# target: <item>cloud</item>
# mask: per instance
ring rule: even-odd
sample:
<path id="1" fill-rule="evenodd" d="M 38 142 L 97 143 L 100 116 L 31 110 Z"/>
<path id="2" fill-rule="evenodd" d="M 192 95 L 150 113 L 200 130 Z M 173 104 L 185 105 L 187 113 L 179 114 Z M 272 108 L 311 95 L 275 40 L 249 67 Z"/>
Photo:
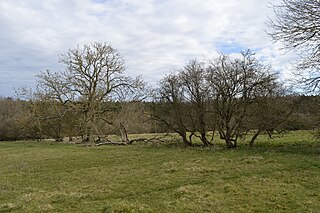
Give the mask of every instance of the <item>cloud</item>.
<path id="1" fill-rule="evenodd" d="M 240 1 L 230 0 L 221 1 L 217 0 L 144 0 L 71 0 L 67 1 L 61 0 L 42 1 L 32 0 L 1 0 L 0 8 L 0 95 L 5 96 L 13 95 L 13 87 L 24 85 L 34 86 L 35 76 L 39 71 L 48 69 L 55 70 L 60 70 L 64 67 L 58 63 L 58 55 L 64 53 L 69 49 L 87 43 L 95 41 L 104 41 L 109 42 L 118 49 L 125 59 L 128 68 L 127 73 L 133 76 L 141 74 L 149 83 L 154 84 L 165 74 L 172 70 L 181 68 L 189 60 L 196 57 L 200 58 L 212 58 L 219 52 L 233 53 L 248 48 L 255 50 L 258 56 L 268 63 L 275 65 L 285 72 L 288 63 L 294 56 L 283 55 L 276 44 L 273 44 L 265 32 L 267 16 L 272 16 L 272 10 L 268 7 L 270 0 L 244 0 Z M 271 1 L 276 4 L 277 0 Z"/>

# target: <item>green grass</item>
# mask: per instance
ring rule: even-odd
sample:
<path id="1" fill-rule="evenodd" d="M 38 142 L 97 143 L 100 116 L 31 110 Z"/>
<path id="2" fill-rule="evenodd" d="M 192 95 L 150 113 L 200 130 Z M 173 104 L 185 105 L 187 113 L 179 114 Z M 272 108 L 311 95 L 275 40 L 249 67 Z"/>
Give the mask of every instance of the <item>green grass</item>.
<path id="1" fill-rule="evenodd" d="M 294 132 L 285 135 L 281 138 L 269 139 L 264 135 L 259 138 L 255 147 L 251 149 L 245 145 L 246 141 L 240 142 L 240 147 L 236 150 L 227 150 L 222 148 L 221 144 L 212 149 L 198 147 L 192 148 L 183 148 L 178 146 L 141 144 L 125 146 L 82 147 L 75 145 L 49 143 L 19 142 L 0 142 L 0 212 L 320 212 L 320 144 L 312 140 L 312 136 L 307 132 Z"/>

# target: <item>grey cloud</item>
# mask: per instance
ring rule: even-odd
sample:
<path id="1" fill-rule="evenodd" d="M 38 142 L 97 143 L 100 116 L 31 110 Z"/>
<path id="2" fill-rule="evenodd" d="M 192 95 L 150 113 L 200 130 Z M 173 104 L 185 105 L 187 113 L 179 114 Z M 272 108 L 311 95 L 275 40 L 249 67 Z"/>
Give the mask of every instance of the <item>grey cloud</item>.
<path id="1" fill-rule="evenodd" d="M 186 61 L 196 57 L 203 58 L 209 58 L 215 56 L 220 46 L 229 42 L 244 48 L 250 48 L 258 50 L 257 55 L 266 61 L 285 69 L 288 62 L 292 57 L 284 57 L 278 49 L 277 45 L 273 45 L 264 31 L 267 15 L 272 16 L 272 11 L 267 6 L 270 0 L 243 0 L 239 1 L 231 0 L 208 0 L 204 1 L 196 0 L 144 0 L 71 0 L 67 1 L 61 0 L 40 1 L 34 0 L 1 0 L 0 5 L 0 77 L 0 95 L 13 95 L 11 88 L 26 84 L 34 84 L 36 75 L 40 70 L 51 69 L 55 70 L 63 68 L 58 62 L 58 55 L 77 45 L 95 41 L 104 41 L 109 42 L 122 53 L 128 67 L 127 73 L 133 76 L 142 74 L 147 81 L 154 83 L 166 73 L 182 67 Z M 271 1 L 275 4 L 278 0 Z"/>

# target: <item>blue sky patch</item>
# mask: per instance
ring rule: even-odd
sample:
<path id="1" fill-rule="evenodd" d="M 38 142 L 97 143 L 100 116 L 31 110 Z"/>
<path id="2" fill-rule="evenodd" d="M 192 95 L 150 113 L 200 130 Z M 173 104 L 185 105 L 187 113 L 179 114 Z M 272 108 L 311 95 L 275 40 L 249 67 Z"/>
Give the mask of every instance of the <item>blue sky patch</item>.
<path id="1" fill-rule="evenodd" d="M 236 53 L 240 53 L 242 51 L 247 49 L 247 48 L 237 43 L 233 42 L 224 42 L 217 44 L 216 47 L 219 52 L 226 54 Z"/>
<path id="2" fill-rule="evenodd" d="M 216 44 L 216 46 L 215 46 L 219 52 L 226 54 L 239 53 L 243 52 L 241 51 L 247 51 L 245 50 L 249 49 L 254 52 L 257 52 L 261 50 L 261 48 L 251 48 L 247 47 L 235 42 L 223 42 Z"/>

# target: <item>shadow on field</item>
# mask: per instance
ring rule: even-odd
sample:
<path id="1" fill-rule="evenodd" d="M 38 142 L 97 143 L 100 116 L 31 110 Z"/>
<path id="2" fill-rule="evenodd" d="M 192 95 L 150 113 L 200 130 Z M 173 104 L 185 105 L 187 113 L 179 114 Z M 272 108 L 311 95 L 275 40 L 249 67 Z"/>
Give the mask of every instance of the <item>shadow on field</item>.
<path id="1" fill-rule="evenodd" d="M 284 144 L 286 143 L 280 144 L 269 144 L 271 143 L 265 144 L 260 144 L 253 147 L 251 149 L 257 152 L 264 152 L 268 151 L 280 153 L 300 154 L 320 154 L 320 142 L 310 142 L 304 141 L 302 142 L 290 143 Z M 241 149 L 246 149 L 250 150 L 249 146 Z"/>
<path id="2" fill-rule="evenodd" d="M 224 143 L 220 141 L 214 144 L 214 146 L 207 147 L 200 144 L 196 144 L 192 146 L 186 146 L 181 143 L 183 142 L 167 142 L 159 144 L 151 144 L 147 145 L 147 147 L 151 148 L 155 149 L 160 148 L 172 149 L 185 150 L 194 150 L 214 152 L 225 151 L 234 151 L 257 152 L 261 152 L 263 153 L 268 152 L 277 153 L 300 154 L 309 155 L 320 154 L 320 141 L 310 140 L 302 140 L 294 142 L 289 142 L 283 141 L 279 142 L 279 140 L 275 139 L 267 139 L 255 144 L 254 147 L 249 147 L 249 143 L 246 141 L 241 141 L 236 149 L 228 149 Z M 146 144 L 140 146 L 146 147 L 146 145 Z"/>

